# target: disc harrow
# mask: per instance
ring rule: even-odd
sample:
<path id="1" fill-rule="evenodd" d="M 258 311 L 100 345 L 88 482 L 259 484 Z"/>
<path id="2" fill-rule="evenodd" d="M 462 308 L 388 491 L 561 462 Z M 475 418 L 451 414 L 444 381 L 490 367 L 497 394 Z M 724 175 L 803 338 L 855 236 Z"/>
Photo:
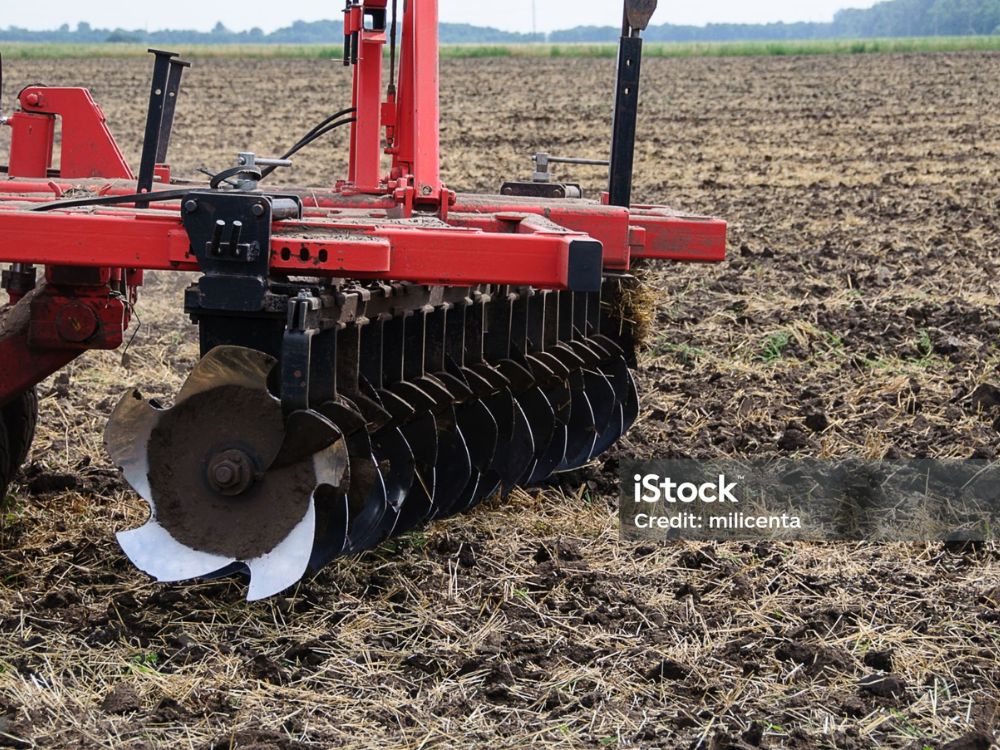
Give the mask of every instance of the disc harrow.
<path id="1" fill-rule="evenodd" d="M 599 201 L 584 200 L 580 185 L 552 183 L 551 166 L 598 161 L 536 154 L 532 182 L 505 182 L 496 196 L 462 195 L 447 189 L 439 175 L 437 1 L 409 0 L 398 20 L 386 0 L 349 0 L 345 14 L 345 64 L 354 71 L 353 105 L 324 119 L 278 159 L 246 152 L 203 184 L 175 179 L 166 160 L 181 80 L 188 63 L 156 50 L 142 162 L 133 174 L 87 90 L 29 85 L 12 117 L 11 157 L 0 178 L 0 261 L 9 302 L 0 313 L 0 491 L 27 457 L 37 412 L 34 386 L 88 350 L 116 349 L 124 342 L 146 271 L 198 274 L 184 295 L 184 311 L 198 327 L 202 357 L 169 408 L 130 391 L 114 409 L 105 436 L 107 452 L 151 510 L 147 524 L 119 534 L 120 546 L 137 567 L 163 583 L 249 573 L 249 599 L 270 597 L 340 557 L 359 555 L 403 534 L 586 465 L 612 449 L 640 417 L 629 294 L 635 261 L 717 262 L 725 258 L 726 223 L 631 202 L 643 31 L 657 3 L 626 1 L 607 188 Z M 264 183 L 314 142 L 350 127 L 350 172 L 331 188 L 271 188 Z M 381 97 L 385 45 L 391 45 L 388 93 Z M 63 122 L 62 157 L 56 160 L 56 119 Z"/>

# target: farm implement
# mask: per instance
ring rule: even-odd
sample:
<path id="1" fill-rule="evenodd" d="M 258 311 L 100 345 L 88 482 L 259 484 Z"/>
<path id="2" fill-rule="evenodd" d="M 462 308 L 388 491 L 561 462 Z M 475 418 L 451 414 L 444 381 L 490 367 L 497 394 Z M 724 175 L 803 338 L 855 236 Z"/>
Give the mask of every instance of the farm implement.
<path id="1" fill-rule="evenodd" d="M 344 65 L 353 71 L 353 102 L 326 118 L 277 159 L 246 151 L 204 183 L 172 177 L 167 154 L 186 61 L 156 50 L 141 162 L 133 173 L 87 89 L 32 85 L 19 92 L 17 110 L 3 121 L 12 132 L 9 162 L 0 175 L 0 261 L 9 302 L 0 312 L 0 491 L 26 459 L 37 415 L 36 385 L 87 351 L 117 349 L 130 329 L 145 271 L 194 273 L 183 310 L 199 327 L 202 356 L 170 408 L 128 392 L 111 415 L 104 441 L 111 457 L 152 511 L 147 525 L 118 535 L 123 551 L 141 569 L 163 583 L 248 572 L 250 600 L 273 596 L 339 556 L 358 554 L 426 523 L 471 510 L 487 499 L 585 465 L 607 451 L 629 430 L 639 413 L 629 295 L 636 261 L 719 262 L 725 257 L 726 224 L 631 201 L 643 32 L 657 3 L 635 0 L 625 3 L 607 191 L 599 200 L 584 200 L 580 186 L 553 181 L 551 165 L 580 160 L 537 154 L 533 179 L 503 183 L 498 195 L 464 195 L 447 189 L 439 173 L 438 14 L 434 0 L 349 0 L 345 11 Z M 330 187 L 272 187 L 273 179 L 310 145 L 340 130 L 349 136 L 350 173 Z"/>

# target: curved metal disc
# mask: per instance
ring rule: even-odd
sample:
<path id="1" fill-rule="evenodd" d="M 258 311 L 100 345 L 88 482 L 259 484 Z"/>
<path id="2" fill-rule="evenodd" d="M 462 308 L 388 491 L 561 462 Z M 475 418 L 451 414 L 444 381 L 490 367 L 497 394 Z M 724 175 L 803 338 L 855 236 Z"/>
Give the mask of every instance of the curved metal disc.
<path id="1" fill-rule="evenodd" d="M 162 414 L 148 442 L 149 479 L 156 521 L 178 541 L 191 549 L 238 559 L 252 559 L 273 550 L 302 521 L 317 483 L 312 459 L 286 467 L 268 470 L 284 440 L 284 422 L 280 407 L 267 392 L 229 385 L 195 394 Z M 247 458 L 246 472 L 254 472 L 247 489 L 233 498 L 216 491 L 209 482 L 209 464 L 214 458 L 231 451 L 238 451 Z"/>
<path id="2" fill-rule="evenodd" d="M 491 481 L 486 478 L 495 459 L 498 436 L 498 428 L 496 420 L 484 403 L 478 399 L 461 405 L 456 409 L 458 424 L 467 440 L 472 468 L 470 479 L 458 503 L 459 513 L 469 511 L 473 506 L 481 486 Z M 499 476 L 495 474 L 493 481 L 499 484 Z"/>
<path id="3" fill-rule="evenodd" d="M 437 426 L 438 449 L 435 467 L 436 485 L 433 500 L 433 505 L 430 518 L 437 519 L 450 517 L 464 510 L 460 504 L 464 499 L 463 495 L 472 478 L 472 468 L 470 452 L 463 433 L 458 424 L 456 412 L 453 406 L 449 406 L 436 418 Z"/>
<path id="4" fill-rule="evenodd" d="M 194 396 L 224 386 L 236 386 L 252 390 L 267 392 L 268 379 L 271 371 L 277 363 L 277 359 L 258 351 L 246 348 L 230 346 L 222 346 L 212 350 L 198 362 L 185 382 L 175 401 L 176 406 Z"/>
<path id="5" fill-rule="evenodd" d="M 177 541 L 161 526 L 151 519 L 146 525 L 138 529 L 117 533 L 117 539 L 123 551 L 135 567 L 162 583 L 173 583 L 210 576 L 227 568 L 235 562 L 234 558 L 195 551 Z"/>
<path id="6" fill-rule="evenodd" d="M 415 480 L 415 464 L 413 451 L 399 427 L 387 427 L 374 435 L 372 441 L 375 458 L 383 470 L 386 487 L 387 502 L 392 512 L 397 516 Z"/>
<path id="7" fill-rule="evenodd" d="M 600 432 L 591 455 L 591 459 L 597 458 L 608 450 L 623 436 L 625 429 L 624 406 L 630 392 L 630 373 L 627 363 L 623 357 L 618 357 L 600 369 L 614 390 L 616 403 L 610 423 Z"/>
<path id="8" fill-rule="evenodd" d="M 580 467 L 588 460 L 597 439 L 594 414 L 586 392 L 583 374 L 580 370 L 570 375 L 572 405 L 569 425 L 567 446 L 565 458 L 556 471 L 569 471 Z"/>
<path id="9" fill-rule="evenodd" d="M 316 457 L 316 473 L 318 486 L 313 495 L 316 512 L 316 531 L 309 566 L 310 570 L 317 572 L 336 558 L 345 554 L 349 521 L 349 508 L 345 485 L 349 475 L 349 455 L 345 441 L 341 440 Z"/>
<path id="10" fill-rule="evenodd" d="M 511 442 L 506 446 L 500 445 L 497 452 L 507 451 L 500 472 L 505 494 L 513 490 L 534 462 L 535 446 L 528 419 L 519 402 L 515 398 L 514 403 L 514 422 Z"/>
<path id="11" fill-rule="evenodd" d="M 568 425 L 570 421 L 572 404 L 572 399 L 570 388 L 564 383 L 549 391 L 547 397 L 553 408 L 555 419 L 553 437 L 547 449 L 539 459 L 533 471 L 526 484 L 530 486 L 548 479 L 565 460 L 568 440 Z"/>
<path id="12" fill-rule="evenodd" d="M 536 387 L 516 397 L 527 418 L 534 446 L 534 453 L 533 458 L 525 472 L 521 476 L 518 483 L 522 485 L 527 484 L 534 473 L 541 459 L 546 457 L 556 434 L 557 423 L 555 409 L 541 389 Z"/>
<path id="13" fill-rule="evenodd" d="M 640 398 L 637 383 L 634 376 L 631 371 L 628 371 L 628 394 L 623 406 L 623 435 L 628 432 L 638 419 L 640 411 Z"/>
<path id="14" fill-rule="evenodd" d="M 155 408 L 143 398 L 138 391 L 134 391 L 123 398 L 117 406 L 105 430 L 104 439 L 106 449 L 113 462 L 122 469 L 126 480 L 141 497 L 155 510 L 149 483 L 148 445 L 150 437 L 164 411 Z"/>
<path id="15" fill-rule="evenodd" d="M 371 439 L 366 430 L 361 430 L 346 438 L 350 457 L 350 482 L 348 490 L 349 522 L 347 554 L 354 554 L 371 548 L 377 541 L 382 522 L 389 510 L 385 480 L 374 454 Z"/>
<path id="16" fill-rule="evenodd" d="M 278 547 L 266 554 L 245 562 L 251 575 L 247 601 L 258 601 L 275 595 L 293 586 L 303 578 L 307 571 L 312 554 L 313 544 L 316 534 L 316 510 L 314 498 L 311 497 L 305 515 L 300 522 Z"/>
<path id="17" fill-rule="evenodd" d="M 436 481 L 435 467 L 438 448 L 437 444 L 438 436 L 436 421 L 431 413 L 423 413 L 401 427 L 403 434 L 413 453 L 415 465 L 415 478 L 411 488 L 404 501 L 396 526 L 395 534 L 400 535 L 412 530 L 424 523 L 432 512 Z"/>
<path id="18" fill-rule="evenodd" d="M 514 434 L 514 399 L 509 390 L 505 388 L 485 398 L 482 402 L 491 416 L 497 431 L 496 445 L 489 469 L 483 473 L 477 488 L 467 508 L 469 511 L 490 497 L 500 489 L 503 483 L 502 473 Z"/>
<path id="19" fill-rule="evenodd" d="M 619 403 L 617 399 L 615 389 L 604 374 L 597 370 L 588 370 L 583 373 L 588 400 L 594 413 L 594 427 L 599 435 L 605 432 L 613 417 Z"/>

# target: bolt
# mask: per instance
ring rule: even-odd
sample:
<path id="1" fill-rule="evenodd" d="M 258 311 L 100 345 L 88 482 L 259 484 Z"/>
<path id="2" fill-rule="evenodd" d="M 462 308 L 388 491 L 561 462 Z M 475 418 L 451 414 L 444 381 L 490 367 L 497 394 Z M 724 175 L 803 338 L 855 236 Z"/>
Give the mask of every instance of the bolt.
<path id="1" fill-rule="evenodd" d="M 213 479 L 221 486 L 231 486 L 237 475 L 237 469 L 232 463 L 225 462 L 215 466 Z"/>
<path id="2" fill-rule="evenodd" d="M 264 216 L 266 212 L 266 208 L 264 204 L 260 203 L 255 203 L 251 209 L 252 213 L 255 217 L 260 218 Z"/>
<path id="3" fill-rule="evenodd" d="M 184 207 L 185 212 L 189 214 L 195 213 L 198 209 L 198 202 L 192 199 L 185 202 Z"/>
<path id="4" fill-rule="evenodd" d="M 39 94 L 35 93 L 30 93 L 26 98 L 26 104 L 30 106 L 37 106 L 41 103 L 41 98 Z"/>
<path id="5" fill-rule="evenodd" d="M 252 461 L 247 454 L 239 450 L 231 450 L 214 457 L 209 464 L 207 475 L 210 486 L 220 494 L 232 497 L 243 494 L 252 486 L 254 479 L 254 470 Z"/>
<path id="6" fill-rule="evenodd" d="M 430 196 L 433 192 L 433 187 L 429 185 L 425 185 L 422 189 L 422 194 L 426 196 Z"/>

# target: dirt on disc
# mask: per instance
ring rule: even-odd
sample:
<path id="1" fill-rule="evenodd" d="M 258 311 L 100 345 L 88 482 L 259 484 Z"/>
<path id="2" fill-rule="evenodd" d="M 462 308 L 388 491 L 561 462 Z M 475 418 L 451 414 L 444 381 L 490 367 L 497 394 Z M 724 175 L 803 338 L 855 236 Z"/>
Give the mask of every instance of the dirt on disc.
<path id="1" fill-rule="evenodd" d="M 157 587 L 129 566 L 112 533 L 142 524 L 146 507 L 126 488 L 100 447 L 103 421 L 129 386 L 169 401 L 197 359 L 196 333 L 182 315 L 182 279 L 153 274 L 138 309 L 143 325 L 127 353 L 90 354 L 42 386 L 42 427 L 28 468 L 4 505 L 0 533 L 0 746 L 55 748 L 518 748 L 989 748 L 1000 717 L 1000 559 L 995 545 L 629 545 L 618 541 L 616 476 L 619 460 L 632 457 L 815 456 L 995 458 L 1000 441 L 1000 309 L 1000 184 L 1000 55 L 957 55 L 651 60 L 646 64 L 635 198 L 730 220 L 732 252 L 723 266 L 649 268 L 653 332 L 641 363 L 642 422 L 609 458 L 550 487 L 529 491 L 334 566 L 276 600 L 248 605 L 240 581 Z M 496 190 L 503 177 L 529 177 L 533 152 L 597 158 L 608 149 L 613 60 L 450 60 L 443 65 L 443 172 L 455 190 Z M 199 62 L 185 82 L 172 152 L 177 175 L 229 166 L 239 150 L 275 155 L 349 98 L 348 77 L 334 62 L 213 60 Z M 31 82 L 90 85 L 132 162 L 138 161 L 148 61 L 33 61 L 7 64 L 8 91 Z M 313 146 L 284 177 L 290 182 L 328 184 L 345 171 L 347 149 L 342 135 Z M 600 170 L 581 167 L 565 174 L 597 190 Z"/>

